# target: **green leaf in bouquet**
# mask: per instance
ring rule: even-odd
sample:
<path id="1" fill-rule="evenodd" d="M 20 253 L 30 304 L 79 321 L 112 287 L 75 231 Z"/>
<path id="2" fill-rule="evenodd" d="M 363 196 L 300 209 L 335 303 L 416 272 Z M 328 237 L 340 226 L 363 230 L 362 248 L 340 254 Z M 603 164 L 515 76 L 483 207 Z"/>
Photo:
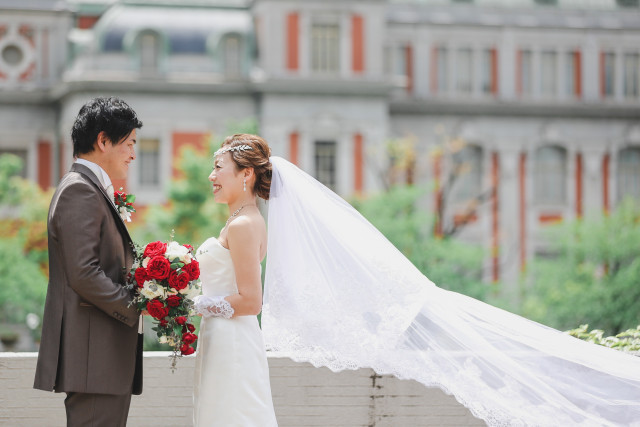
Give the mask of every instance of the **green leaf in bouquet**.
<path id="1" fill-rule="evenodd" d="M 132 194 L 128 194 L 127 197 L 126 202 L 129 203 L 134 203 L 136 199 L 136 196 Z"/>

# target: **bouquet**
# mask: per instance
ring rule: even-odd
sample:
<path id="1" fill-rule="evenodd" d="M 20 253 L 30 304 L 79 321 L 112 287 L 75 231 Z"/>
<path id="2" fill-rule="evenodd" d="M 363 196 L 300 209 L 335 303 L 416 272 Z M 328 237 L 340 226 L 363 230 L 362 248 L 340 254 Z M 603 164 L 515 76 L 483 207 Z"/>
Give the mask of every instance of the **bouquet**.
<path id="1" fill-rule="evenodd" d="M 153 317 L 155 326 L 152 330 L 156 331 L 159 342 L 168 344 L 173 348 L 172 363 L 172 371 L 176 366 L 176 360 L 178 356 L 189 355 L 195 351 L 192 345 L 197 339 L 194 326 L 190 321 L 193 305 L 193 297 L 200 294 L 199 265 L 193 254 L 193 248 L 189 245 L 182 245 L 174 241 L 166 243 L 157 241 L 146 245 L 143 251 L 138 247 L 128 281 L 128 287 L 135 293 L 133 302 L 139 310 L 145 310 Z"/>

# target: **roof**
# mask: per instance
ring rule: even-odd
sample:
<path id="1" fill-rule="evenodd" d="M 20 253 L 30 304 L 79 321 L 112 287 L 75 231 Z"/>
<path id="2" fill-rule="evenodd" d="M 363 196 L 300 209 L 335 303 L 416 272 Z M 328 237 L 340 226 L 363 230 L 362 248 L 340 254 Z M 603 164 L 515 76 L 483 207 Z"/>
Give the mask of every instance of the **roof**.
<path id="1" fill-rule="evenodd" d="M 208 44 L 214 42 L 222 36 L 231 33 L 245 35 L 253 34 L 253 25 L 251 16 L 245 10 L 229 8 L 202 8 L 196 12 L 191 8 L 178 8 L 159 6 L 153 6 L 118 4 L 109 9 L 100 19 L 94 28 L 96 37 L 101 43 L 101 49 L 107 51 L 119 51 L 125 49 L 129 34 L 136 34 L 143 31 L 151 30 L 161 35 L 166 40 L 169 50 L 174 53 L 202 53 L 206 52 Z"/>
<path id="2" fill-rule="evenodd" d="M 70 11 L 70 6 L 67 1 L 63 0 L 2 0 L 0 3 L 0 9 L 11 10 L 15 10 L 46 11 Z"/>
<path id="3" fill-rule="evenodd" d="M 579 10 L 608 10 L 627 9 L 631 8 L 640 9 L 639 0 L 389 0 L 390 3 L 431 5 L 437 6 L 448 5 L 456 5 L 460 6 L 467 5 L 472 5 L 481 7 L 518 8 L 555 8 Z"/>

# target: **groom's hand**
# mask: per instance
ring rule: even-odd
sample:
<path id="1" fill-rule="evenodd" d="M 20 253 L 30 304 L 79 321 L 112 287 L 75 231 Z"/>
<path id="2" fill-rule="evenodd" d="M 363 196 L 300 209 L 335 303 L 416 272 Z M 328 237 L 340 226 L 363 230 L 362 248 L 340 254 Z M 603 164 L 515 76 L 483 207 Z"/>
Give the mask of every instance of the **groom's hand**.
<path id="1" fill-rule="evenodd" d="M 142 310 L 140 314 L 144 316 L 148 316 L 149 314 L 147 310 Z"/>

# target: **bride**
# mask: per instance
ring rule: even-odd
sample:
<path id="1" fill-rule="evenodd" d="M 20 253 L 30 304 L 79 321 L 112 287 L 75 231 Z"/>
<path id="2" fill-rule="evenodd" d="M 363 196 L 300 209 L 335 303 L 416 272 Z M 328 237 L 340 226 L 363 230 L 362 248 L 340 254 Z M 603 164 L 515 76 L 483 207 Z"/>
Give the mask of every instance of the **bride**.
<path id="1" fill-rule="evenodd" d="M 284 159 L 271 156 L 264 140 L 252 135 L 232 135 L 216 154 L 215 169 L 211 176 L 217 201 L 229 203 L 231 217 L 218 239 L 210 239 L 200 248 L 204 295 L 197 303 L 203 318 L 196 373 L 196 424 L 258 426 L 275 424 L 262 338 L 252 315 L 259 311 L 259 262 L 264 255 L 264 225 L 255 206 L 254 194 L 268 199 L 268 250 L 262 320 L 265 348 L 332 370 L 371 368 L 380 374 L 392 374 L 403 379 L 413 379 L 429 387 L 437 387 L 450 394 L 490 426 L 640 426 L 640 358 L 586 342 L 460 294 L 440 289 L 421 273 L 359 213 L 329 189 Z M 246 318 L 253 326 L 239 326 Z M 271 180 L 270 191 L 261 185 Z"/>
<path id="2" fill-rule="evenodd" d="M 225 140 L 221 149 L 215 154 L 214 169 L 208 179 L 212 182 L 215 202 L 227 204 L 231 213 L 219 236 L 207 239 L 196 252 L 201 271 L 202 295 L 196 298 L 195 309 L 202 315 L 195 372 L 194 403 L 194 425 L 199 426 L 219 426 L 266 427 L 277 426 L 271 396 L 268 367 L 263 339 L 256 316 L 261 310 L 262 303 L 261 262 L 265 256 L 267 248 L 267 236 L 265 223 L 256 205 L 256 196 L 268 199 L 271 179 L 270 150 L 265 141 L 256 136 L 234 135 Z"/>

